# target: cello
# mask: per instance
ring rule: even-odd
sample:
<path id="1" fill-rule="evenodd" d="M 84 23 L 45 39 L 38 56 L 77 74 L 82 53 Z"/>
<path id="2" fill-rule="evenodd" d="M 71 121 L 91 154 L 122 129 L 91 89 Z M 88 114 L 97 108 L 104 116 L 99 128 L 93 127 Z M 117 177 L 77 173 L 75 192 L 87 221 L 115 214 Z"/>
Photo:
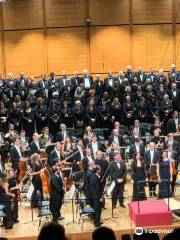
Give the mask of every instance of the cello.
<path id="1" fill-rule="evenodd" d="M 40 172 L 40 176 L 42 184 L 43 192 L 43 193 L 50 194 L 50 177 L 49 172 L 46 165 L 42 163 L 44 169 Z"/>

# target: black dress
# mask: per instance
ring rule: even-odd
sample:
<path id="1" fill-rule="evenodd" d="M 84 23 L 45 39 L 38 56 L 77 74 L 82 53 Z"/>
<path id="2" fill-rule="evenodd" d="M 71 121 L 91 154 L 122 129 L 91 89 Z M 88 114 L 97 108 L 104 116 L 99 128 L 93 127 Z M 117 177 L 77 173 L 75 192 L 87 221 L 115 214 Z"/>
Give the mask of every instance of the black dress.
<path id="1" fill-rule="evenodd" d="M 97 123 L 98 117 L 98 112 L 96 107 L 90 108 L 91 107 L 87 107 L 86 110 L 86 126 L 91 126 L 92 128 L 96 128 L 98 125 L 98 121 Z M 95 121 L 90 120 L 92 119 L 95 119 Z"/>
<path id="2" fill-rule="evenodd" d="M 22 128 L 20 123 L 21 121 L 21 112 L 18 108 L 17 111 L 10 111 L 9 116 L 8 118 L 10 123 L 14 124 L 14 129 L 19 132 Z"/>
<path id="3" fill-rule="evenodd" d="M 111 113 L 114 118 L 113 122 L 117 122 L 121 123 L 122 121 L 122 112 L 120 104 L 119 106 L 112 106 L 111 109 Z"/>
<path id="4" fill-rule="evenodd" d="M 148 199 L 146 197 L 144 186 L 145 188 L 146 183 L 142 183 L 138 181 L 145 181 L 146 179 L 146 171 L 145 162 L 143 161 L 141 162 L 141 166 L 137 166 L 137 165 L 136 161 L 133 161 L 131 165 L 132 176 L 133 182 L 134 180 L 133 187 L 133 200 L 136 201 L 144 200 Z"/>
<path id="5" fill-rule="evenodd" d="M 73 116 L 74 122 L 74 126 L 77 130 L 78 127 L 78 129 L 80 128 L 84 128 L 84 124 L 85 114 L 84 109 L 82 106 L 80 109 L 76 108 L 73 109 Z"/>
<path id="6" fill-rule="evenodd" d="M 159 196 L 157 197 L 162 198 L 166 198 L 170 197 L 170 161 L 168 158 L 167 160 L 161 161 L 159 163 L 159 172 L 161 183 L 160 181 L 159 188 Z"/>
<path id="7" fill-rule="evenodd" d="M 54 139 L 56 135 L 59 130 L 59 113 L 58 108 L 52 109 L 53 108 L 49 108 L 48 112 L 48 116 L 49 130 L 50 133 L 53 137 Z M 56 120 L 57 120 L 57 122 L 53 122 Z"/>
<path id="8" fill-rule="evenodd" d="M 26 134 L 27 137 L 31 138 L 33 133 L 35 132 L 34 117 L 34 110 L 31 109 L 30 112 L 24 111 L 22 113 L 23 129 L 25 130 Z M 32 120 L 31 121 L 29 124 L 28 120 Z"/>
<path id="9" fill-rule="evenodd" d="M 35 111 L 36 125 L 36 129 L 38 133 L 41 133 L 43 129 L 43 128 L 47 126 L 47 106 L 43 105 L 42 107 L 37 107 Z M 46 119 L 41 119 L 44 118 Z"/>
<path id="10" fill-rule="evenodd" d="M 66 124 L 67 128 L 73 128 L 73 116 L 72 109 L 70 108 L 64 109 L 64 108 L 60 110 L 60 122 Z"/>
<path id="11" fill-rule="evenodd" d="M 38 175 L 34 175 L 32 179 L 32 183 L 34 187 L 34 190 L 32 195 L 32 199 L 31 203 L 33 208 L 35 208 L 39 206 L 40 201 L 44 200 L 43 199 L 43 193 L 42 184 L 40 176 L 40 174 L 36 174 Z M 42 166 L 40 164 L 34 163 L 33 168 L 33 172 L 39 172 L 42 168 Z"/>
<path id="12" fill-rule="evenodd" d="M 6 227 L 4 228 L 9 227 L 13 225 L 13 216 L 11 206 L 11 197 L 7 196 L 5 192 L 5 190 L 1 185 L 0 187 L 0 204 L 4 205 L 6 207 L 3 210 L 3 211 L 6 215 L 7 216 L 3 218 L 3 222 L 5 226 Z"/>

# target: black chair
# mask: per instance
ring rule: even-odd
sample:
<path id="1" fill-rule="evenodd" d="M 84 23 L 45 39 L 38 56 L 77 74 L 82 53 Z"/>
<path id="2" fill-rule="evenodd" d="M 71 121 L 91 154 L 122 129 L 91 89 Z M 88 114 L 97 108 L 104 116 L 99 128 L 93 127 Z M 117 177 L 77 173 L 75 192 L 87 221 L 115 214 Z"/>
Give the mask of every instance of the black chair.
<path id="1" fill-rule="evenodd" d="M 38 231 L 41 225 L 42 219 L 43 218 L 45 218 L 47 222 L 52 216 L 52 214 L 50 210 L 48 209 L 40 209 L 38 213 L 39 222 L 38 227 Z"/>
<path id="2" fill-rule="evenodd" d="M 85 219 L 89 219 L 92 223 L 94 216 L 95 212 L 93 208 L 89 207 L 86 207 L 85 204 L 86 199 L 79 199 L 79 204 L 78 202 L 80 210 L 79 215 L 80 216 L 79 219 L 79 224 L 82 219 L 82 224 L 81 229 L 83 229 Z"/>

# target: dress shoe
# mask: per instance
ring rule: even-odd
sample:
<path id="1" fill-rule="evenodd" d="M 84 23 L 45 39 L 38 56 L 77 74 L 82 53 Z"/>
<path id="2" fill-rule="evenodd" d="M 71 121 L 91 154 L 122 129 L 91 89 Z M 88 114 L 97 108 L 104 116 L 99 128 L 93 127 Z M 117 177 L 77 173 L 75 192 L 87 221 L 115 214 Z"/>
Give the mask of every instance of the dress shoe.
<path id="1" fill-rule="evenodd" d="M 61 216 L 57 219 L 59 220 L 60 220 L 60 221 L 65 219 L 65 218 Z"/>
<path id="2" fill-rule="evenodd" d="M 14 227 L 11 225 L 7 225 L 9 226 L 5 226 L 5 229 L 12 229 Z"/>
<path id="3" fill-rule="evenodd" d="M 97 223 L 93 225 L 96 227 L 100 227 L 101 225 L 101 223 Z"/>
<path id="4" fill-rule="evenodd" d="M 19 223 L 19 220 L 15 220 L 14 223 Z"/>
<path id="5" fill-rule="evenodd" d="M 121 204 L 119 205 L 123 208 L 125 208 L 127 207 L 123 204 Z"/>

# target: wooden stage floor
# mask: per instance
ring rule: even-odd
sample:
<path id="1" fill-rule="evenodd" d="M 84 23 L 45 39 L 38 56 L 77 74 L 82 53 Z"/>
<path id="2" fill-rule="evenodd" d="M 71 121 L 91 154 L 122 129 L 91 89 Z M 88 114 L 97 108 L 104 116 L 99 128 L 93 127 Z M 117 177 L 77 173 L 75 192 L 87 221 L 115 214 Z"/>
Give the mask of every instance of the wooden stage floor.
<path id="1" fill-rule="evenodd" d="M 111 228 L 115 231 L 118 237 L 124 233 L 134 233 L 134 229 L 135 227 L 130 218 L 128 214 L 128 203 L 132 200 L 127 197 L 132 195 L 130 183 L 129 182 L 126 186 L 125 196 L 126 198 L 125 202 L 126 208 L 122 208 L 118 205 L 114 212 L 114 218 L 112 218 L 111 202 L 110 198 L 106 200 L 106 205 L 107 209 L 102 211 L 102 219 L 103 225 Z M 31 211 L 30 207 L 25 205 L 24 201 L 20 207 L 19 213 L 20 212 L 19 216 L 20 222 L 14 225 L 13 229 L 6 232 L 5 229 L 0 228 L 0 237 L 6 237 L 9 239 L 21 239 L 21 238 L 30 240 L 31 239 L 35 239 L 38 234 L 38 222 L 37 211 L 35 208 L 33 211 L 34 220 L 32 223 Z M 62 214 L 65 218 L 64 220 L 59 222 L 65 227 L 66 233 L 69 237 L 69 239 L 75 240 L 80 238 L 87 240 L 91 239 L 91 235 L 94 228 L 93 224 L 88 220 L 86 219 L 82 230 L 82 223 L 78 224 L 79 216 L 78 216 L 77 220 L 75 216 L 75 223 L 72 223 L 72 206 L 71 202 L 64 204 L 62 208 Z M 172 226 L 166 227 L 161 227 L 167 229 L 168 228 L 172 229 L 176 227 L 180 227 L 180 221 L 172 223 Z M 180 201 L 180 196 L 176 199 Z M 76 205 L 74 209 L 76 212 Z M 43 220 L 42 225 L 44 221 Z M 80 236 L 81 233 L 81 238 Z"/>

